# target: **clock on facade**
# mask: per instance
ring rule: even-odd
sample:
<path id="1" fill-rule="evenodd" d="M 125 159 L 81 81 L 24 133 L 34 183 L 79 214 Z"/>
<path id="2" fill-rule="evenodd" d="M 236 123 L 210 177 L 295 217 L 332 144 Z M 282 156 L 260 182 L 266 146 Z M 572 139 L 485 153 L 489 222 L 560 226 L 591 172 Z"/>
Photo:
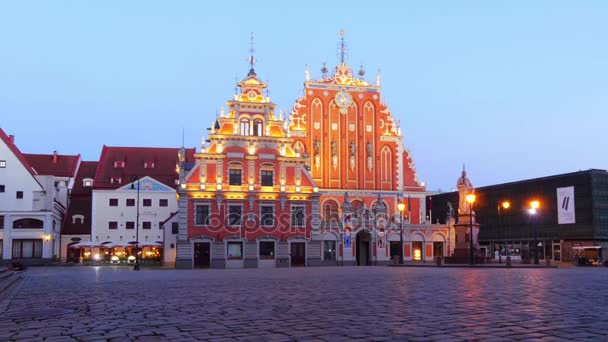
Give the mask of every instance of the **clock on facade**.
<path id="1" fill-rule="evenodd" d="M 347 113 L 347 109 L 351 106 L 353 102 L 353 98 L 352 97 L 346 90 L 343 89 L 337 93 L 334 99 L 337 105 L 340 109 L 340 113 L 345 114 Z"/>

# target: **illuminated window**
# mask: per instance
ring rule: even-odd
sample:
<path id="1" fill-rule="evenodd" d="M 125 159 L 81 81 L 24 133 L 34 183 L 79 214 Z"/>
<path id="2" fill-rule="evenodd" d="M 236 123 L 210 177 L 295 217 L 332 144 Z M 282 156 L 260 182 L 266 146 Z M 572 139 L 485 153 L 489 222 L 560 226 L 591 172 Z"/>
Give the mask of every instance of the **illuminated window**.
<path id="1" fill-rule="evenodd" d="M 240 122 L 240 134 L 244 136 L 249 136 L 250 124 L 249 120 L 245 119 L 242 119 Z"/>
<path id="2" fill-rule="evenodd" d="M 233 168 L 229 169 L 229 185 L 241 185 L 242 183 L 242 174 L 241 169 L 231 169 Z"/>
<path id="3" fill-rule="evenodd" d="M 6 166 L 6 160 L 0 160 L 0 168 L 5 168 Z"/>
<path id="4" fill-rule="evenodd" d="M 115 161 L 114 164 L 114 168 L 124 168 L 125 166 L 125 162 L 123 161 Z"/>
<path id="5" fill-rule="evenodd" d="M 243 256 L 243 247 L 242 242 L 228 242 L 227 245 L 227 259 L 230 260 L 241 260 Z"/>
<path id="6" fill-rule="evenodd" d="M 258 119 L 255 119 L 253 123 L 253 135 L 256 136 L 262 136 L 263 134 L 263 125 L 262 120 Z"/>
<path id="7" fill-rule="evenodd" d="M 93 185 L 93 180 L 91 179 L 84 179 L 83 182 L 83 187 L 92 187 Z"/>
<path id="8" fill-rule="evenodd" d="M 155 163 L 151 161 L 147 161 L 149 162 L 144 162 L 144 168 L 149 169 L 149 168 L 153 168 L 155 167 Z"/>
<path id="9" fill-rule="evenodd" d="M 111 183 L 114 184 L 121 184 L 122 182 L 122 178 L 120 177 L 111 177 Z"/>

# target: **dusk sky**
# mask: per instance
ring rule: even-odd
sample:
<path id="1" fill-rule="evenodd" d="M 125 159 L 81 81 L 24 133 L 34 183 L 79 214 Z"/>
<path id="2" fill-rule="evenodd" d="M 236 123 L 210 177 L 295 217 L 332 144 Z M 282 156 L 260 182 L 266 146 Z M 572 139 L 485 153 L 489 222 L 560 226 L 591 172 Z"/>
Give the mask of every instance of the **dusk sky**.
<path id="1" fill-rule="evenodd" d="M 257 2 L 147 1 L 0 1 L 0 127 L 16 137 L 16 145 L 25 153 L 81 154 L 84 160 L 98 160 L 102 145 L 180 147 L 184 128 L 186 147 L 197 147 L 219 109 L 233 94 L 236 78 L 245 78 L 251 31 L 255 36 L 256 73 L 270 85 L 270 99 L 288 113 L 296 99 L 302 95 L 305 65 L 309 65 L 312 78 L 319 78 L 323 60 L 332 71 L 338 61 L 338 31 L 344 29 L 349 52 L 347 61 L 355 71 L 363 64 L 368 82 L 374 83 L 376 71 L 381 69 L 383 99 L 401 123 L 405 146 L 411 151 L 419 177 L 432 190 L 453 188 L 464 162 L 475 187 L 594 168 L 608 169 L 608 19 L 608 2 L 604 1 L 426 1 L 414 2 L 299 1 Z"/>

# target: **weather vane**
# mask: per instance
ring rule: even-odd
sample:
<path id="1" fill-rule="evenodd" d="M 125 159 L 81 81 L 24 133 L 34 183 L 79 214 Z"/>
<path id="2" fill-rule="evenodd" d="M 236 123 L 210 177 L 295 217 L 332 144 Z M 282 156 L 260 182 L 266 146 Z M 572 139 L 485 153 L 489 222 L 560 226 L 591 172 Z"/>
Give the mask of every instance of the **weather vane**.
<path id="1" fill-rule="evenodd" d="M 256 61 L 254 55 L 255 50 L 254 47 L 254 34 L 255 33 L 251 32 L 250 45 L 250 51 L 249 49 L 250 55 L 249 59 L 250 69 L 249 74 L 251 75 L 255 75 L 254 66 L 254 65 Z"/>
<path id="2" fill-rule="evenodd" d="M 341 35 L 340 42 L 339 54 L 340 58 L 340 63 L 343 64 L 345 63 L 346 56 L 347 50 L 344 37 L 345 32 L 342 28 L 339 32 L 340 37 Z"/>

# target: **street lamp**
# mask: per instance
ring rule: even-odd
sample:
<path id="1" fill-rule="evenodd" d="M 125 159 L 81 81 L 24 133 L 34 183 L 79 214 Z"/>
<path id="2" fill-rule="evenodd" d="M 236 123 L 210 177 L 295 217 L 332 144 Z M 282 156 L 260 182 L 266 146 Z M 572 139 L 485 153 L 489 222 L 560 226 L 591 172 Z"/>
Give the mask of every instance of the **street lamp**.
<path id="1" fill-rule="evenodd" d="M 398 203 L 398 209 L 400 213 L 400 255 L 399 253 L 400 259 L 400 264 L 403 264 L 404 262 L 403 247 L 404 249 L 403 242 L 403 220 L 404 216 L 403 215 L 405 209 L 405 205 L 402 200 Z"/>
<path id="2" fill-rule="evenodd" d="M 506 201 L 503 201 L 502 203 L 498 205 L 498 213 L 499 225 L 498 229 L 499 247 L 499 263 L 503 262 L 502 261 L 501 256 L 501 249 L 502 245 L 501 236 L 502 223 L 501 216 L 501 209 L 506 210 L 510 208 L 510 202 Z M 507 256 L 508 258 L 508 245 L 504 248 L 506 249 Z"/>
<path id="3" fill-rule="evenodd" d="M 466 200 L 469 204 L 470 212 L 469 214 L 470 218 L 470 234 L 469 238 L 470 248 L 470 252 L 469 261 L 470 265 L 474 265 L 473 246 L 473 203 L 475 202 L 476 196 L 473 194 L 469 194 L 467 195 L 466 196 Z"/>
<path id="4" fill-rule="evenodd" d="M 538 248 L 537 243 L 537 228 L 533 221 L 533 230 L 534 234 L 533 235 L 534 257 L 534 264 L 539 264 Z M 528 209 L 530 216 L 531 221 L 532 221 L 532 217 L 537 213 L 539 206 L 540 208 L 540 203 L 538 200 L 534 200 L 530 202 L 530 208 Z"/>
<path id="5" fill-rule="evenodd" d="M 136 221 L 136 227 L 135 225 L 136 233 L 136 243 L 135 258 L 135 262 L 133 270 L 135 271 L 139 271 L 140 270 L 139 259 L 139 241 L 138 237 L 139 225 L 139 218 L 140 212 L 139 214 L 140 196 L 140 181 L 138 177 L 137 180 L 137 188 Z M 131 184 L 131 190 L 135 189 L 135 176 Z"/>

